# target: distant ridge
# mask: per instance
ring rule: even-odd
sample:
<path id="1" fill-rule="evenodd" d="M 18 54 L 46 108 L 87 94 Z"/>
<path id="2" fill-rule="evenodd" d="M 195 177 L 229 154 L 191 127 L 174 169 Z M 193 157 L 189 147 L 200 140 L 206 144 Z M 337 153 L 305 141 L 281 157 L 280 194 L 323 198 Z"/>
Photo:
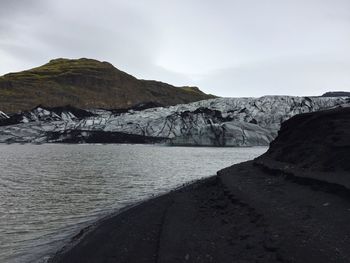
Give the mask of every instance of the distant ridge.
<path id="1" fill-rule="evenodd" d="M 60 58 L 52 60 L 48 63 L 42 66 L 21 72 L 6 74 L 0 78 L 0 110 L 6 113 L 11 113 L 31 109 L 38 105 L 53 107 L 71 105 L 80 108 L 104 108 L 108 109 L 125 108 L 142 103 L 154 103 L 165 106 L 191 102 L 213 98 L 216 96 L 205 94 L 196 87 L 176 87 L 162 82 L 150 80 L 140 80 L 116 68 L 110 63 L 86 58 L 76 59 L 66 59 Z"/>
<path id="2" fill-rule="evenodd" d="M 350 97 L 350 92 L 342 91 L 334 91 L 332 92 L 327 92 L 322 95 L 322 97 Z"/>

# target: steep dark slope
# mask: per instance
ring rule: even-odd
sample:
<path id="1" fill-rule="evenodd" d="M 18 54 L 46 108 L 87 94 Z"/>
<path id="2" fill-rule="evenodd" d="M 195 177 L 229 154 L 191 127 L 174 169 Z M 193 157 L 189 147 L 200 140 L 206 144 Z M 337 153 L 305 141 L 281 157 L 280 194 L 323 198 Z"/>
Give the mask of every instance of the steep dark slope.
<path id="1" fill-rule="evenodd" d="M 324 172 L 345 171 L 350 172 L 350 108 L 338 108 L 330 110 L 298 115 L 295 116 L 283 123 L 280 130 L 277 138 L 272 142 L 268 151 L 263 157 L 272 159 L 281 162 L 288 163 L 295 167 L 305 169 Z"/>
<path id="2" fill-rule="evenodd" d="M 16 112 L 22 110 L 27 110 L 39 105 L 51 107 L 70 105 L 80 108 L 127 108 L 136 104 L 151 102 L 167 106 L 181 103 L 185 103 L 212 98 L 215 96 L 205 94 L 196 87 L 177 87 L 164 83 L 156 81 L 140 80 L 124 72 L 119 70 L 109 63 L 90 59 L 83 58 L 78 60 L 64 59 L 55 59 L 42 66 L 25 71 L 7 74 L 0 78 L 0 109 L 7 113 Z"/>

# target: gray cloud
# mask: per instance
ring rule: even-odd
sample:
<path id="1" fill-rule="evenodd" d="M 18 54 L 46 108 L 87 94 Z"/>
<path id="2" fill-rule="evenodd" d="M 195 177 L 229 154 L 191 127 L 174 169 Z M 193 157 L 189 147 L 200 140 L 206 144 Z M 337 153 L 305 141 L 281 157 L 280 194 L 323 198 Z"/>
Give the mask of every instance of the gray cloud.
<path id="1" fill-rule="evenodd" d="M 350 62 L 350 2 L 346 0 L 288 0 L 284 1 L 276 0 L 221 0 L 217 1 L 181 0 L 162 1 L 158 0 L 139 1 L 121 0 L 88 1 L 50 0 L 0 0 L 0 74 L 24 69 L 42 64 L 55 57 L 88 57 L 109 61 L 122 70 L 141 78 L 156 79 L 178 85 L 198 85 L 205 91 L 223 96 L 258 96 L 266 94 L 315 95 L 327 90 L 341 89 L 350 90 L 349 66 Z"/>
<path id="2" fill-rule="evenodd" d="M 241 66 L 236 68 L 228 68 L 214 71 L 204 76 L 199 76 L 198 84 L 208 85 L 208 91 L 213 93 L 219 86 L 222 93 L 218 95 L 235 97 L 248 96 L 254 96 L 273 95 L 277 94 L 284 95 L 296 94 L 309 95 L 318 95 L 331 90 L 349 90 L 350 76 L 347 72 L 350 72 L 350 61 L 342 60 L 337 61 L 330 57 L 326 56 L 322 58 L 309 57 L 308 59 L 304 57 L 286 58 L 274 61 L 265 61 L 258 64 Z"/>
<path id="3" fill-rule="evenodd" d="M 0 3 L 1 6 L 0 13 L 3 17 L 4 15 L 10 17 L 12 16 L 20 13 L 35 12 L 36 9 L 37 11 L 39 7 L 43 7 L 45 5 L 45 1 L 41 0 L 1 0 Z"/>

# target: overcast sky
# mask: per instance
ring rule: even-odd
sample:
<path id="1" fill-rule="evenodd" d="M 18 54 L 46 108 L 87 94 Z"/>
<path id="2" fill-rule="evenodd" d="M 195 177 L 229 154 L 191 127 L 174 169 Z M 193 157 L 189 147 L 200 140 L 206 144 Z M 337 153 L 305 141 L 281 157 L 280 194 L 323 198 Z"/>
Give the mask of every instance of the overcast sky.
<path id="1" fill-rule="evenodd" d="M 0 0 L 0 75 L 37 66 L 59 57 L 74 58 L 86 57 L 111 62 L 114 66 L 139 78 L 158 80 L 176 85 L 198 85 L 203 91 L 221 96 L 237 97 L 244 96 L 258 96 L 270 94 L 297 95 L 317 95 L 330 90 L 343 90 L 350 91 L 350 0 L 165 0 Z"/>

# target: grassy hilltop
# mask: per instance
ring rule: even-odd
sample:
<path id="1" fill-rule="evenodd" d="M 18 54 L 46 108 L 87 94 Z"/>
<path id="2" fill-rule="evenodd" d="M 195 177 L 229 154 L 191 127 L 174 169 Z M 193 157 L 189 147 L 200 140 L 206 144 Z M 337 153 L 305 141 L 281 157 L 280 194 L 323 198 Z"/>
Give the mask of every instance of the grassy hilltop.
<path id="1" fill-rule="evenodd" d="M 116 68 L 111 64 L 107 62 L 101 62 L 96 60 L 83 58 L 79 59 L 65 59 L 61 58 L 52 60 L 48 63 L 42 66 L 21 72 L 6 74 L 0 78 L 0 110 L 8 113 L 31 109 L 39 104 L 52 107 L 57 106 L 70 105 L 81 108 L 126 108 L 138 103 L 147 102 L 155 102 L 164 105 L 172 105 L 181 103 L 185 103 L 212 98 L 215 96 L 205 94 L 196 87 L 177 87 L 158 81 L 144 80 L 140 80 Z"/>

